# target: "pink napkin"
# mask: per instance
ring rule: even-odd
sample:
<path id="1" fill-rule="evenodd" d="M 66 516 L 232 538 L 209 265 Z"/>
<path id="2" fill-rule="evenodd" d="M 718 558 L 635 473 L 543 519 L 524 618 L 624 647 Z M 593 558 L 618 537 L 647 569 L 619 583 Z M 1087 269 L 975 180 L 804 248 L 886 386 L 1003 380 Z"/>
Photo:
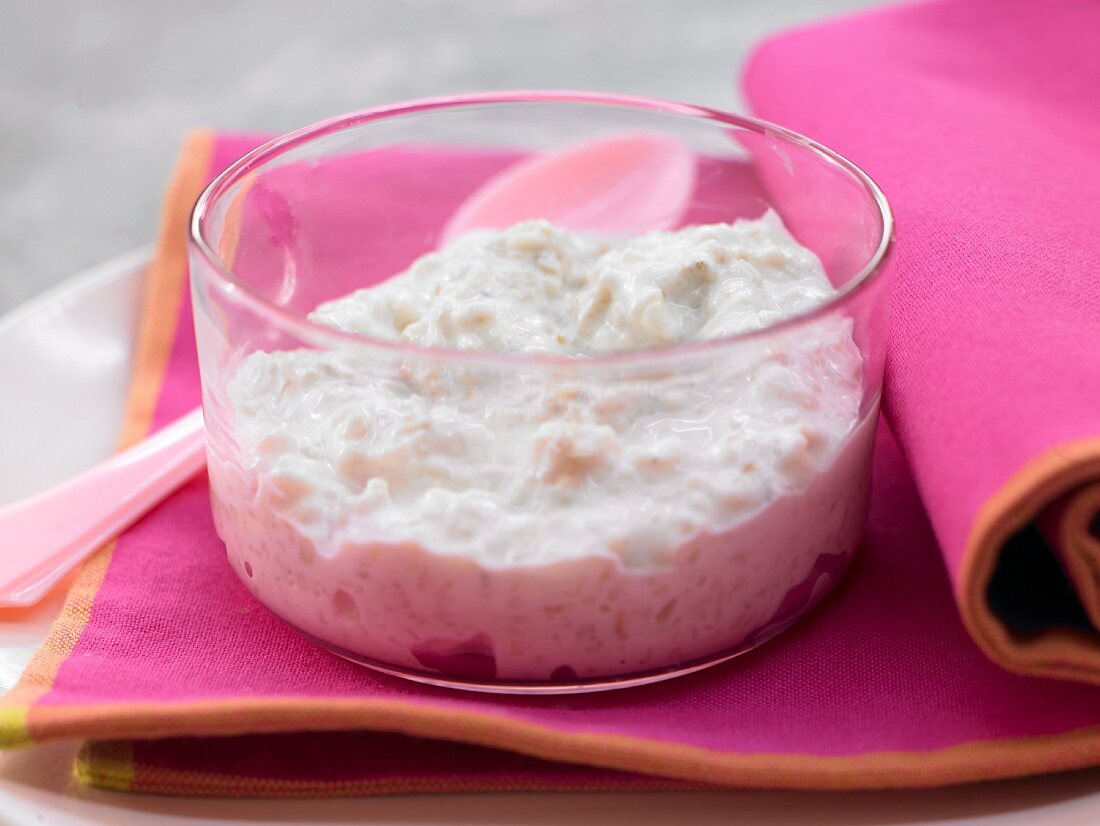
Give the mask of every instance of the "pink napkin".
<path id="1" fill-rule="evenodd" d="M 961 614 L 975 640 L 998 664 L 1020 673 L 1100 683 L 1100 403 L 1100 3 L 1092 0 L 948 0 L 879 11 L 780 36 L 758 47 L 743 82 L 748 98 L 759 115 L 805 133 L 855 160 L 883 186 L 896 212 L 895 287 L 884 407 L 911 467 L 949 570 Z"/>

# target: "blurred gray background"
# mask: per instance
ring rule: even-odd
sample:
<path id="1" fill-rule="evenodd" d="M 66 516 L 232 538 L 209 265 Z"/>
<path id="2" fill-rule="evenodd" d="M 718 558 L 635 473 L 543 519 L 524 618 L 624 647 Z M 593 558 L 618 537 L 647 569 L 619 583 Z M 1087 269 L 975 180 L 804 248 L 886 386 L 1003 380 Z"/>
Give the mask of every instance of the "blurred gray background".
<path id="1" fill-rule="evenodd" d="M 0 313 L 79 270 L 154 239 L 160 198 L 184 132 L 196 126 L 283 131 L 335 114 L 410 97 L 499 88 L 567 88 L 626 92 L 676 98 L 728 109 L 743 109 L 735 80 L 751 44 L 773 31 L 871 5 L 875 0 L 581 0 L 325 0 L 318 2 L 195 0 L 79 0 L 68 1 L 0 0 Z"/>

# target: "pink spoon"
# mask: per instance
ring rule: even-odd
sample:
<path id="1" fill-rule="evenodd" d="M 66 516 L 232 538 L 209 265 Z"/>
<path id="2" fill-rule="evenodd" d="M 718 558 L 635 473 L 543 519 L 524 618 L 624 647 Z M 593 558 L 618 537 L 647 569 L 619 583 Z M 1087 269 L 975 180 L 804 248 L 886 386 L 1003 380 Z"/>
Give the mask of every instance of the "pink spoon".
<path id="1" fill-rule="evenodd" d="M 441 233 L 442 245 L 473 229 L 502 229 L 523 220 L 542 218 L 568 230 L 582 230 L 609 234 L 667 229 L 679 222 L 694 187 L 695 159 L 693 152 L 679 140 L 656 133 L 630 133 L 588 141 L 571 148 L 521 161 L 499 173 L 476 191 L 456 210 Z"/>
<path id="2" fill-rule="evenodd" d="M 695 186 L 695 157 L 689 148 L 673 138 L 648 133 L 634 133 L 589 141 L 565 150 L 519 162 L 486 182 L 456 211 L 440 235 L 443 244 L 474 228 L 503 228 L 525 219 L 544 218 L 565 228 L 612 233 L 673 228 L 680 220 Z M 206 465 L 202 415 L 198 408 L 148 438 L 65 483 L 0 510 L 0 534 L 6 551 L 0 555 L 0 607 L 25 606 L 37 602 L 68 572 L 103 543 L 122 532 Z"/>

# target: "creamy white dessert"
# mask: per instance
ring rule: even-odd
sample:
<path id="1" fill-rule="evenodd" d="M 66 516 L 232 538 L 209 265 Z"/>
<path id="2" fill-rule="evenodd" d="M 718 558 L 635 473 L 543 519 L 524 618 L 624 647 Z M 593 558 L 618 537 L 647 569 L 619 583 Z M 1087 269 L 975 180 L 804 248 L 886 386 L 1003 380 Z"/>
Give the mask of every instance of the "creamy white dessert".
<path id="1" fill-rule="evenodd" d="M 594 355 L 699 342 L 760 329 L 824 303 L 834 292 L 818 261 L 769 213 L 760 219 L 617 239 L 588 238 L 539 221 L 470 234 L 381 284 L 319 307 L 312 319 L 349 332 L 426 347 L 545 356 L 540 362 L 468 358 L 403 350 L 257 352 L 244 359 L 229 384 L 238 457 L 211 463 L 216 519 L 234 564 L 258 598 L 305 631 L 348 652 L 396 667 L 485 680 L 581 680 L 669 667 L 744 645 L 789 621 L 844 567 L 858 540 L 865 504 L 871 425 L 859 424 L 863 370 L 847 321 L 826 318 L 788 333 L 674 355 L 600 361 Z"/>

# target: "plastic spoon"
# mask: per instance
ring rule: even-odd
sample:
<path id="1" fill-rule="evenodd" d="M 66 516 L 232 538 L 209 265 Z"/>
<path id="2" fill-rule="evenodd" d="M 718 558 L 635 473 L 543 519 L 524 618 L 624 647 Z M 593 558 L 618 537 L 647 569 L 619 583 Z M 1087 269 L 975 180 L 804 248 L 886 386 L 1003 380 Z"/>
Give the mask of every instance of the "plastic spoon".
<path id="1" fill-rule="evenodd" d="M 476 190 L 453 215 L 440 236 L 443 244 L 474 228 L 503 228 L 525 219 L 544 218 L 565 228 L 610 233 L 673 228 L 680 220 L 694 188 L 695 159 L 691 150 L 679 141 L 660 134 L 630 133 L 589 141 L 571 148 L 516 163 Z M 37 602 L 68 572 L 102 544 L 123 531 L 198 472 L 206 464 L 202 412 L 196 409 L 148 438 L 65 483 L 0 510 L 0 607 L 25 606 Z"/>
<path id="2" fill-rule="evenodd" d="M 206 464 L 202 413 L 198 408 L 144 440 L 70 480 L 34 496 L 0 509 L 0 533 L 4 548 L 0 558 L 0 607 L 25 606 L 37 602 L 72 568 L 102 544 L 126 528 L 199 471 Z"/>
<path id="3" fill-rule="evenodd" d="M 695 155 L 683 142 L 663 134 L 639 132 L 592 140 L 556 152 L 531 157 L 507 168 L 479 188 L 457 209 L 442 231 L 441 241 L 444 245 L 471 229 L 488 228 L 502 229 L 523 220 L 543 218 L 563 228 L 611 234 L 666 229 L 678 223 L 691 196 L 695 179 Z"/>

